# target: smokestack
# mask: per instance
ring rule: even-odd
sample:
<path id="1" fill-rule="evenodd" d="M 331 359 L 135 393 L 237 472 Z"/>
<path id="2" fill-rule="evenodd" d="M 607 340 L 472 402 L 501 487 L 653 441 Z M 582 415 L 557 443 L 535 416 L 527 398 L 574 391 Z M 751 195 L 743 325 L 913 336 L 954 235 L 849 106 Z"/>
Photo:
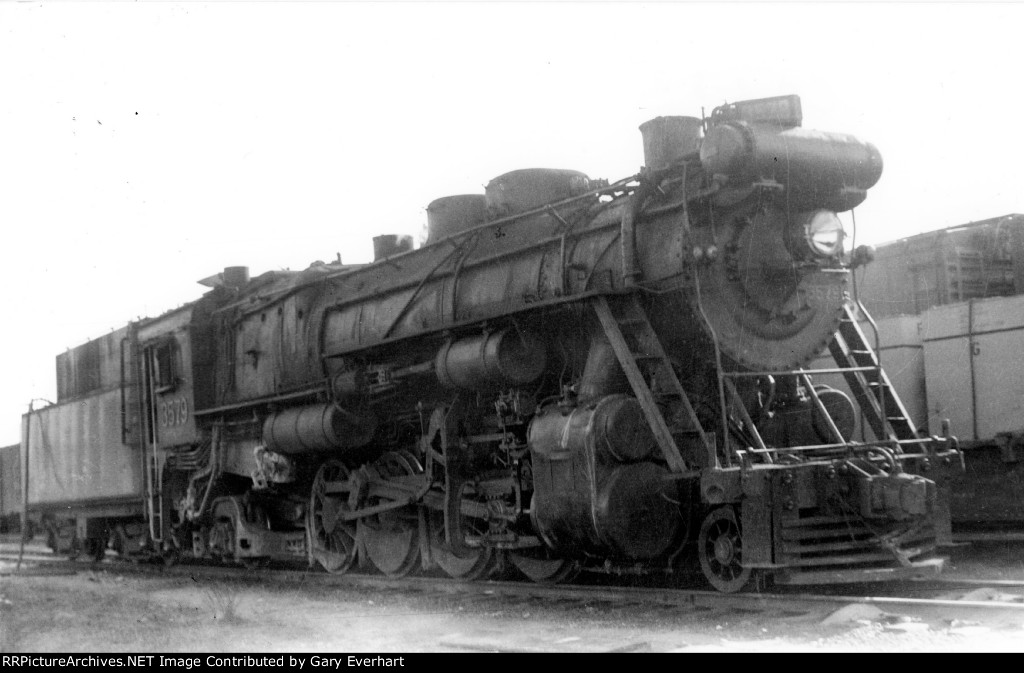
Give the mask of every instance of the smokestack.
<path id="1" fill-rule="evenodd" d="M 645 167 L 655 170 L 666 168 L 685 156 L 699 150 L 703 127 L 702 120 L 696 117 L 680 116 L 656 117 L 644 123 L 639 128 L 643 137 Z"/>

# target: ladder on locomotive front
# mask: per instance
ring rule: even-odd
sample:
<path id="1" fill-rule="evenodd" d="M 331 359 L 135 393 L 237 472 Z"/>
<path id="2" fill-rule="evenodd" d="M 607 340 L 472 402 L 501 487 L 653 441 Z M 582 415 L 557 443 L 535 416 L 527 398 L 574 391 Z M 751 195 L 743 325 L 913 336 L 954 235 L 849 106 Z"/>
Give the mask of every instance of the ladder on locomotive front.
<path id="1" fill-rule="evenodd" d="M 799 452 L 838 456 L 864 450 L 882 450 L 889 453 L 891 462 L 897 464 L 901 455 L 923 456 L 933 439 L 921 435 L 882 365 L 878 349 L 872 347 L 857 319 L 858 312 L 870 324 L 878 342 L 877 325 L 861 303 L 846 302 L 843 307 L 838 329 L 827 347 L 837 368 L 803 368 L 781 371 L 725 371 L 723 367 L 718 368 L 720 384 L 741 405 L 730 382 L 732 378 L 772 376 L 796 376 L 829 430 L 831 443 L 785 448 L 788 453 Z M 841 374 L 855 399 L 864 420 L 873 433 L 875 440 L 856 442 L 844 438 L 814 387 L 811 376 Z M 760 456 L 768 463 L 780 449 L 766 448 L 759 441 L 757 446 L 746 447 L 746 451 Z M 744 418 L 744 424 L 752 428 L 753 424 Z M 726 456 L 732 453 L 726 446 Z"/>
<path id="2" fill-rule="evenodd" d="M 839 329 L 829 346 L 830 353 L 839 367 L 876 437 L 898 442 L 917 440 L 919 433 L 881 364 L 878 349 L 871 348 L 865 335 L 861 329 L 852 306 L 847 304 L 841 317 Z M 874 331 L 877 345 L 877 325 L 859 301 L 857 307 Z"/>

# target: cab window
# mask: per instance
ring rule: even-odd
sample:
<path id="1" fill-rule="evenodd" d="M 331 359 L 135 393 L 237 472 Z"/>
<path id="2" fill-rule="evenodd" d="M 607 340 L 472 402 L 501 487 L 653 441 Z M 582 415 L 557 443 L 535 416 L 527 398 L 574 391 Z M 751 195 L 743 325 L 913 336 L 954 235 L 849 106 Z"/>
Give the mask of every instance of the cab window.
<path id="1" fill-rule="evenodd" d="M 157 392 L 163 392 L 174 388 L 179 381 L 177 344 L 172 338 L 155 346 L 153 350 L 153 358 L 154 386 Z"/>

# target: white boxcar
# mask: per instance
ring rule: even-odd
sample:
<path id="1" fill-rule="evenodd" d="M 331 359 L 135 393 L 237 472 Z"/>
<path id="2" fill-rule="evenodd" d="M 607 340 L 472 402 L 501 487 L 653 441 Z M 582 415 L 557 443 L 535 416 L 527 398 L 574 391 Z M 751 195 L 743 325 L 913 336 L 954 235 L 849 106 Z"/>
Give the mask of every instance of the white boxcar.
<path id="1" fill-rule="evenodd" d="M 1024 295 L 983 299 L 935 307 L 922 314 L 929 426 L 932 432 L 937 432 L 943 419 L 950 419 L 952 433 L 960 439 L 965 455 L 966 473 L 953 482 L 951 505 L 954 520 L 967 523 L 986 524 L 1024 521 Z"/>
<path id="2" fill-rule="evenodd" d="M 1019 433 L 1024 430 L 1024 296 L 982 299 L 932 308 L 922 314 L 928 397 L 929 428 L 936 433 L 943 418 L 949 418 L 960 440 L 988 440 L 1002 433 Z"/>

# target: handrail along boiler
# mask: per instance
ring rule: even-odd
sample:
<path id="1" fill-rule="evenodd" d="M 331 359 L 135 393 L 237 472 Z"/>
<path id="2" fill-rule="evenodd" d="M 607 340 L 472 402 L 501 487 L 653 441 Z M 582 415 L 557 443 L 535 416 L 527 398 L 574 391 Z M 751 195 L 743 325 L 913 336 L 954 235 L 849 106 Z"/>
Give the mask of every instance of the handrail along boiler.
<path id="1" fill-rule="evenodd" d="M 768 575 L 787 583 L 848 582 L 939 571 L 936 548 L 949 534 L 944 479 L 960 462 L 954 438 L 921 436 L 908 418 L 854 317 L 843 227 L 836 213 L 856 207 L 882 174 L 877 149 L 851 136 L 805 130 L 796 95 L 722 105 L 707 118 L 660 117 L 642 125 L 646 165 L 639 174 L 610 184 L 575 171 L 526 168 L 490 181 L 484 194 L 444 196 L 428 206 L 428 241 L 417 250 L 403 237 L 378 237 L 373 264 L 315 264 L 302 272 L 270 272 L 251 279 L 241 266 L 205 280 L 213 289 L 192 305 L 125 328 L 121 371 L 122 443 L 140 457 L 141 514 L 78 515 L 77 535 L 96 540 L 114 531 L 119 549 L 164 551 L 247 561 L 305 556 L 332 572 L 344 572 L 358 561 L 393 577 L 433 567 L 459 579 L 484 578 L 509 563 L 534 581 L 565 581 L 582 568 L 615 572 L 659 572 L 693 565 L 720 591 L 737 591 Z M 829 348 L 855 397 L 816 383 L 806 363 Z M 878 442 L 851 441 L 856 407 L 877 431 Z M 27 420 L 26 443 L 45 441 Z M 62 523 L 51 513 L 49 526 L 63 541 Z"/>

